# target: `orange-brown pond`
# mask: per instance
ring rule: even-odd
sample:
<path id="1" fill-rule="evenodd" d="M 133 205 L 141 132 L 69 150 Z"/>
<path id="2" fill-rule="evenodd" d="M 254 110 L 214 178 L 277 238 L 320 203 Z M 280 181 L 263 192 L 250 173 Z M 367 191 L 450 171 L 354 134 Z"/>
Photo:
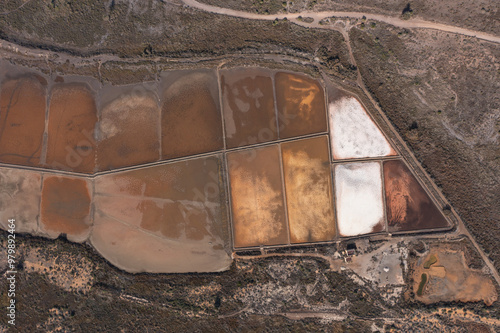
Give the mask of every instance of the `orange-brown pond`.
<path id="1" fill-rule="evenodd" d="M 103 108 L 101 112 L 99 126 L 99 141 L 97 151 L 97 162 L 99 170 L 109 170 L 122 167 L 152 162 L 159 160 L 160 141 L 158 124 L 160 117 L 160 110 L 154 96 L 146 94 L 137 95 L 131 94 L 124 94 L 115 99 Z"/>
<path id="2" fill-rule="evenodd" d="M 68 239 L 72 241 L 79 242 L 86 240 L 89 234 L 92 222 L 90 214 L 91 202 L 91 184 L 87 180 L 78 178 L 46 175 L 43 180 L 40 227 L 41 232 L 53 238 L 57 237 L 62 233 L 66 234 Z"/>
<path id="3" fill-rule="evenodd" d="M 212 271 L 225 269 L 229 264 L 229 236 L 225 203 L 225 187 L 222 182 L 222 160 L 220 155 L 206 157 L 100 176 L 95 180 L 95 225 L 91 239 L 92 243 L 103 255 L 116 265 L 130 271 L 166 271 L 175 272 L 198 271 Z M 164 252 L 160 258 L 156 258 L 156 251 Z M 123 235 L 123 241 L 115 235 Z M 149 247 L 155 249 L 152 253 L 148 251 Z"/>
<path id="4" fill-rule="evenodd" d="M 48 135 L 46 165 L 51 168 L 67 170 L 76 172 L 93 173 L 95 166 L 95 149 L 94 130 L 97 119 L 96 107 L 93 95 L 86 84 L 71 83 L 73 84 L 60 84 L 54 87 L 52 91 L 50 102 L 48 125 Z"/>
<path id="5" fill-rule="evenodd" d="M 18 164 L 32 166 L 39 165 L 41 159 L 43 136 L 45 125 L 46 97 L 45 94 L 46 88 L 36 76 L 26 76 L 5 81 L 1 86 L 0 101 L 0 162 Z"/>
<path id="6" fill-rule="evenodd" d="M 318 81 L 303 75 L 280 72 L 275 75 L 276 95 L 276 99 L 278 114 L 279 134 L 280 138 L 289 138 L 309 134 L 323 132 L 327 132 L 327 127 L 324 90 L 322 86 Z"/>
<path id="7" fill-rule="evenodd" d="M 245 247 L 284 244 L 288 243 L 286 220 L 282 184 L 279 149 L 277 145 L 227 153 L 229 171 L 232 206 L 233 234 L 235 247 Z"/>
<path id="8" fill-rule="evenodd" d="M 387 208 L 387 216 L 389 232 L 408 231 L 427 229 L 442 228 L 448 227 L 449 225 L 445 218 L 403 162 L 398 159 L 393 161 L 386 161 L 383 163 L 384 169 L 384 176 L 385 192 Z"/>
<path id="9" fill-rule="evenodd" d="M 275 140 L 278 138 L 277 132 L 272 79 L 268 71 L 255 68 L 249 69 L 234 69 L 221 71 L 221 83 L 226 143 L 227 148 L 232 148 Z"/>
<path id="10" fill-rule="evenodd" d="M 328 136 L 322 136 L 314 138 L 300 140 L 282 144 L 283 167 L 285 183 L 285 189 L 291 242 L 296 243 L 325 241 L 332 240 L 336 234 L 333 207 L 331 173 L 329 158 Z"/>
<path id="11" fill-rule="evenodd" d="M 162 125 L 162 159 L 167 159 L 215 151 L 223 148 L 222 124 L 217 85 L 217 77 L 213 71 L 200 71 L 196 72 L 179 72 L 171 73 L 163 79 L 162 115 L 161 119 Z"/>

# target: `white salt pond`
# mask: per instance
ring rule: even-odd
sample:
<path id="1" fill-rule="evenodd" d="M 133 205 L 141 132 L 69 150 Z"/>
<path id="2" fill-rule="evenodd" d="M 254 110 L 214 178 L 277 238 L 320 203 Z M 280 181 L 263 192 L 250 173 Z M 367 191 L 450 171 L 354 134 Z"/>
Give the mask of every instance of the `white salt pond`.
<path id="1" fill-rule="evenodd" d="M 354 163 L 335 165 L 335 186 L 338 228 L 341 236 L 353 236 L 375 232 L 382 231 L 383 227 L 383 206 L 382 189 L 381 168 L 379 162 L 372 162 L 368 163 Z"/>
<path id="2" fill-rule="evenodd" d="M 331 142 L 332 154 L 335 159 L 344 159 L 374 157 L 387 156 L 396 154 L 382 133 L 368 115 L 359 101 L 352 97 L 346 97 L 329 104 L 329 119 L 331 135 Z"/>

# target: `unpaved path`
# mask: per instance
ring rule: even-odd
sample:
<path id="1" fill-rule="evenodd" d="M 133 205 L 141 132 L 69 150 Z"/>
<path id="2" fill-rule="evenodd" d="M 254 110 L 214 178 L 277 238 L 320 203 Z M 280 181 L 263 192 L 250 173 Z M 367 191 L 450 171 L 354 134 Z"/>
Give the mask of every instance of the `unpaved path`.
<path id="1" fill-rule="evenodd" d="M 304 26 L 309 26 L 317 28 L 326 28 L 326 26 L 317 24 L 323 19 L 330 17 L 340 17 L 360 19 L 365 18 L 370 20 L 374 20 L 390 24 L 402 28 L 414 28 L 431 29 L 474 37 L 496 43 L 500 43 L 500 37 L 482 32 L 463 28 L 416 19 L 404 20 L 400 18 L 378 14 L 359 12 L 325 11 L 321 12 L 309 12 L 291 13 L 271 15 L 253 13 L 218 7 L 207 4 L 201 3 L 195 0 L 182 0 L 184 4 L 190 7 L 213 13 L 249 19 L 260 20 L 264 20 L 287 19 Z M 315 21 L 310 24 L 298 20 L 299 17 L 312 17 Z"/>

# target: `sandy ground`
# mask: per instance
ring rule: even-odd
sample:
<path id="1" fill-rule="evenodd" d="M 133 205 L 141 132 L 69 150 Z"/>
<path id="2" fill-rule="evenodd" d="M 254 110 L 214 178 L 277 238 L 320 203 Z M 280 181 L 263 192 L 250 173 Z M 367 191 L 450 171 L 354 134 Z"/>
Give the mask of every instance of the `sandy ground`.
<path id="1" fill-rule="evenodd" d="M 396 286 L 401 286 L 405 284 L 403 273 L 403 267 L 406 267 L 406 260 L 407 254 L 404 247 L 399 247 L 396 242 L 387 242 L 378 249 L 367 254 L 354 257 L 352 263 L 348 267 L 362 277 L 377 284 L 379 287 Z"/>
<path id="2" fill-rule="evenodd" d="M 335 170 L 336 202 L 339 233 L 343 236 L 354 236 L 373 232 L 382 231 L 384 227 L 384 223 L 383 219 L 384 215 L 383 208 L 381 170 L 379 162 L 370 162 L 368 163 L 355 163 L 336 165 Z"/>
<path id="3" fill-rule="evenodd" d="M 46 163 L 47 167 L 52 168 L 78 172 L 89 173 L 94 172 L 95 164 L 95 149 L 94 130 L 97 119 L 97 112 L 94 97 L 86 84 L 62 84 L 55 87 L 51 94 L 48 123 L 48 137 Z"/>
<path id="4" fill-rule="evenodd" d="M 325 103 L 325 97 L 323 87 L 319 82 L 304 75 L 279 72 L 275 75 L 276 101 L 278 113 L 279 133 L 280 138 L 289 138 L 309 134 L 323 132 L 327 131 Z"/>
<path id="5" fill-rule="evenodd" d="M 37 77 L 33 76 L 26 76 L 4 82 L 1 87 L 0 100 L 0 161 L 6 163 L 20 164 L 31 166 L 39 165 L 41 159 L 42 147 L 42 140 L 45 127 L 45 116 L 46 104 L 45 87 Z"/>
<path id="6" fill-rule="evenodd" d="M 227 155 L 229 170 L 234 236 L 234 247 L 243 247 L 265 245 L 286 244 L 288 240 L 281 174 L 279 150 L 277 145 L 230 153 Z"/>
<path id="7" fill-rule="evenodd" d="M 421 301 L 427 304 L 441 302 L 450 302 L 454 301 L 471 302 L 484 301 L 485 304 L 490 305 L 498 299 L 498 294 L 491 278 L 478 271 L 470 269 L 466 264 L 465 258 L 463 252 L 444 248 L 437 248 L 435 247 L 430 249 L 429 254 L 419 259 L 418 265 L 414 272 L 414 283 L 413 287 L 416 292 L 421 280 L 422 273 L 428 274 L 428 280 L 423 290 L 423 296 L 416 295 L 417 300 Z M 429 259 L 431 255 L 436 255 L 437 261 L 428 270 L 423 267 L 425 262 Z"/>
<path id="8" fill-rule="evenodd" d="M 175 72 L 162 78 L 162 113 L 161 117 L 162 145 L 162 158 L 166 159 L 208 152 L 218 150 L 223 148 L 222 124 L 219 101 L 217 78 L 214 71 L 199 71 L 187 72 Z"/>
<path id="9" fill-rule="evenodd" d="M 38 218 L 40 214 L 41 182 L 41 176 L 40 172 L 22 170 L 18 170 L 7 168 L 0 168 L 0 227 L 7 230 L 8 219 L 15 219 L 16 232 L 21 232 L 36 233 L 38 228 Z"/>
<path id="10" fill-rule="evenodd" d="M 224 70 L 220 73 L 226 141 L 227 148 L 231 148 L 270 141 L 278 139 L 277 128 L 277 124 L 274 103 L 273 85 L 270 71 L 256 68 L 236 68 L 238 69 Z"/>
<path id="11" fill-rule="evenodd" d="M 353 97 L 342 98 L 329 105 L 329 116 L 331 136 L 332 155 L 336 159 L 363 158 L 370 157 L 388 156 L 396 154 L 382 133 L 368 115 L 361 104 Z"/>
<path id="12" fill-rule="evenodd" d="M 109 170 L 127 166 L 136 165 L 159 160 L 160 152 L 160 140 L 158 128 L 158 122 L 160 118 L 160 110 L 155 96 L 148 94 L 135 95 L 131 93 L 119 97 L 108 104 L 101 111 L 99 124 L 97 156 L 98 170 Z"/>
<path id="13" fill-rule="evenodd" d="M 47 255 L 46 251 L 53 251 L 57 249 L 53 246 L 46 248 L 28 248 L 24 254 L 24 269 L 30 272 L 35 272 L 45 276 L 56 285 L 67 291 L 82 293 L 87 293 L 91 288 L 94 280 L 93 271 L 94 264 L 89 259 L 82 256 L 66 253 L 62 253 L 57 256 Z"/>
<path id="14" fill-rule="evenodd" d="M 282 144 L 283 167 L 290 234 L 291 243 L 311 242 L 332 240 L 336 235 L 333 207 L 332 192 L 331 171 L 329 163 L 328 142 L 328 136 L 323 136 L 315 138 L 307 139 Z"/>

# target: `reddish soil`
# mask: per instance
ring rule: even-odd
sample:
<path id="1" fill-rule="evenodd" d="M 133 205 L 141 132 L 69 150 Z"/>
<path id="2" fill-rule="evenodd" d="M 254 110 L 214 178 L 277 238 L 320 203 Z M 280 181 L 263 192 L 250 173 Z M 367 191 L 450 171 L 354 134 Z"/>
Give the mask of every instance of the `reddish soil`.
<path id="1" fill-rule="evenodd" d="M 6 163 L 18 164 L 30 166 L 39 165 L 41 157 L 43 135 L 45 127 L 46 95 L 45 86 L 35 77 L 31 76 L 27 76 L 16 79 L 8 80 L 2 84 L 0 98 L 0 161 Z"/>
<path id="2" fill-rule="evenodd" d="M 309 134 L 327 131 L 327 126 L 325 102 L 325 97 L 323 88 L 319 82 L 306 76 L 281 72 L 276 74 L 275 78 L 276 92 L 276 99 L 278 112 L 279 134 L 280 138 L 289 138 Z"/>
<path id="3" fill-rule="evenodd" d="M 408 231 L 448 227 L 449 225 L 439 209 L 431 200 L 427 194 L 406 166 L 402 160 L 395 160 L 393 161 L 386 161 L 383 163 L 384 169 L 384 176 L 385 192 L 387 208 L 387 216 L 389 232 Z"/>
<path id="4" fill-rule="evenodd" d="M 282 144 L 283 165 L 288 216 L 290 231 L 290 238 L 292 243 L 312 242 L 332 240 L 336 234 L 332 195 L 331 168 L 330 170 L 328 140 L 327 136 L 295 141 Z"/>
<path id="5" fill-rule="evenodd" d="M 228 159 L 232 205 L 232 212 L 234 235 L 234 247 L 248 247 L 252 246 L 285 244 L 288 242 L 285 210 L 283 197 L 279 150 L 277 145 L 267 146 L 267 147 L 251 149 L 226 154 Z"/>
<path id="6" fill-rule="evenodd" d="M 48 138 L 46 163 L 48 167 L 78 172 L 89 173 L 93 173 L 95 166 L 95 149 L 94 130 L 97 119 L 94 97 L 87 85 L 83 84 L 60 84 L 54 88 L 51 95 L 48 124 Z"/>
<path id="7" fill-rule="evenodd" d="M 160 118 L 160 111 L 155 99 L 151 96 L 141 96 L 125 95 L 116 99 L 103 108 L 100 118 L 99 129 L 100 140 L 97 150 L 97 162 L 99 170 L 109 170 L 127 166 L 142 164 L 159 160 L 160 139 L 159 137 L 158 122 Z"/>
<path id="8" fill-rule="evenodd" d="M 225 126 L 226 144 L 227 148 L 231 148 L 276 140 L 278 137 L 277 132 L 272 80 L 269 72 L 261 69 L 252 68 L 250 69 L 239 69 L 225 70 L 221 72 L 221 82 L 223 102 L 223 109 Z"/>
<path id="9" fill-rule="evenodd" d="M 87 181 L 82 179 L 56 176 L 49 176 L 44 178 L 43 183 L 41 206 L 41 228 L 53 236 L 63 233 L 67 235 L 70 240 L 83 241 L 89 233 L 91 224 L 90 212 L 91 198 Z"/>
<path id="10" fill-rule="evenodd" d="M 189 74 L 184 74 L 178 77 L 166 87 L 163 93 L 162 104 L 162 159 L 167 159 L 215 151 L 223 148 L 222 120 L 219 107 L 219 98 L 216 86 L 217 79 L 213 72 L 196 72 Z"/>
<path id="11" fill-rule="evenodd" d="M 428 255 L 419 259 L 416 263 L 413 275 L 413 290 L 417 291 L 421 280 L 422 273 L 428 274 L 429 278 L 423 289 L 422 295 L 415 294 L 415 298 L 423 303 L 428 304 L 443 302 L 476 302 L 483 301 L 488 307 L 498 300 L 498 294 L 494 282 L 491 277 L 478 270 L 470 269 L 467 264 L 464 254 L 462 250 L 453 249 L 454 246 L 447 246 L 447 244 L 431 247 Z M 438 260 L 426 269 L 425 264 L 434 255 Z"/>

